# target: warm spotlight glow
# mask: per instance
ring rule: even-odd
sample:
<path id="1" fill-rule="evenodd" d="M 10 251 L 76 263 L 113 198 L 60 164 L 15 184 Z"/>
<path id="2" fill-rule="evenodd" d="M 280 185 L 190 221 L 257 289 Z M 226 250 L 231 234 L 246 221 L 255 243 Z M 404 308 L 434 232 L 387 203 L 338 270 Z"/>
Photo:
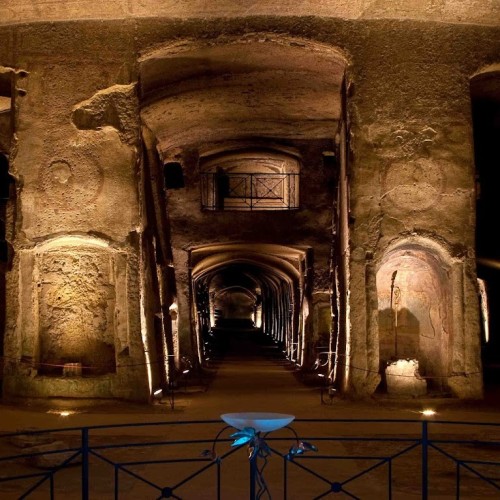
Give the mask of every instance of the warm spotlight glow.
<path id="1" fill-rule="evenodd" d="M 487 290 L 485 281 L 481 279 L 478 279 L 478 282 L 480 294 L 480 301 L 482 317 L 484 333 L 485 340 L 486 344 L 489 340 L 489 308 Z"/>
<path id="2" fill-rule="evenodd" d="M 145 266 L 143 256 L 141 252 L 140 269 L 140 274 L 142 278 L 140 284 L 140 323 L 142 344 L 144 351 L 146 368 L 148 380 L 149 394 L 152 394 L 152 375 L 151 360 L 149 344 L 149 339 L 146 315 L 145 280 L 146 273 L 144 268 Z M 143 236 L 141 232 L 140 241 L 141 249 L 143 244 L 142 240 Z"/>
<path id="3" fill-rule="evenodd" d="M 78 412 L 71 410 L 62 410 L 52 409 L 54 410 L 50 410 L 46 413 L 53 414 L 55 414 L 60 416 L 61 417 L 67 417 L 76 413 Z"/>
<path id="4" fill-rule="evenodd" d="M 436 415 L 436 411 L 432 409 L 425 409 L 420 412 L 423 416 L 424 416 L 428 417 Z"/>

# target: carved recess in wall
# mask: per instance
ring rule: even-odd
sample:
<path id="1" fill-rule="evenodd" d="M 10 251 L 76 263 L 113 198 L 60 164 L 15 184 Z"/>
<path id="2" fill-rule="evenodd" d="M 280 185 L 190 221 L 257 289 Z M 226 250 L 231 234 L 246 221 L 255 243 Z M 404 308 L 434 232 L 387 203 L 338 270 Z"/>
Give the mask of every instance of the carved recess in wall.
<path id="1" fill-rule="evenodd" d="M 450 286 L 450 276 L 446 264 L 432 251 L 412 245 L 408 245 L 387 254 L 383 263 L 376 274 L 379 315 L 379 350 L 380 360 L 384 362 L 393 359 L 418 359 L 420 374 L 438 377 L 437 382 L 445 381 L 439 377 L 447 373 L 452 325 L 451 317 Z"/>
<path id="2" fill-rule="evenodd" d="M 443 170 L 440 164 L 429 159 L 421 158 L 418 159 L 392 163 L 386 170 L 383 181 L 383 197 L 397 207 L 404 210 L 422 211 L 431 207 L 437 203 L 444 189 L 444 182 L 445 178 Z"/>
<path id="3" fill-rule="evenodd" d="M 112 263 L 109 255 L 87 248 L 68 251 L 52 251 L 41 255 L 39 263 L 40 280 L 39 285 L 40 345 L 41 363 L 47 363 L 42 372 L 59 374 L 60 369 L 50 370 L 50 364 L 61 365 L 72 362 L 82 363 L 88 374 L 94 375 L 114 371 L 115 361 L 114 319 L 115 303 L 115 287 L 111 280 L 112 272 Z"/>
<path id="4" fill-rule="evenodd" d="M 55 160 L 41 169 L 40 174 L 41 185 L 44 192 L 45 197 L 58 207 L 67 210 L 81 210 L 82 204 L 88 204 L 93 202 L 98 196 L 103 185 L 104 180 L 102 171 L 96 163 L 92 161 L 91 157 L 80 158 L 77 164 L 68 161 L 64 159 Z"/>

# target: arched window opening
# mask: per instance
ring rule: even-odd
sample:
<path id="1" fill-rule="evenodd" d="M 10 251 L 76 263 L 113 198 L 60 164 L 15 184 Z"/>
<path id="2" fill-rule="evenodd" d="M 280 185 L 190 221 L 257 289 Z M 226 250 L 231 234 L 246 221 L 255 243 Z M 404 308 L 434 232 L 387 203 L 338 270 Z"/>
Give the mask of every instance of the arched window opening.
<path id="1" fill-rule="evenodd" d="M 207 210 L 290 210 L 299 208 L 299 183 L 300 163 L 298 159 L 293 156 L 273 151 L 257 151 L 230 153 L 202 159 L 200 163 L 201 173 L 201 187 L 202 209 Z"/>

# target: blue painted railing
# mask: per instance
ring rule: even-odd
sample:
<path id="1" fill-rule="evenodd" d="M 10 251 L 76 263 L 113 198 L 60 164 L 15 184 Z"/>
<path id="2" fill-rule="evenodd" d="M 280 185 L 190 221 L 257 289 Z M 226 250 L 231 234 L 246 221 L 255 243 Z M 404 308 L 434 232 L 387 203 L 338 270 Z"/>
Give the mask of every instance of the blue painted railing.
<path id="1" fill-rule="evenodd" d="M 271 452 L 268 459 L 251 463 L 241 447 L 231 447 L 233 430 L 218 420 L 165 422 L 92 426 L 27 431 L 0 435 L 0 499 L 48 498 L 87 499 L 122 498 L 172 498 L 176 499 L 267 498 L 271 493 L 275 498 L 294 499 L 318 499 L 337 495 L 343 498 L 389 499 L 419 492 L 422 499 L 434 497 L 477 498 L 500 498 L 500 424 L 426 420 L 296 419 L 292 426 L 263 436 Z M 21 453 L 14 451 L 20 439 L 27 438 L 33 442 L 45 437 L 66 442 L 41 450 L 27 448 Z M 299 437 L 319 448 L 316 452 L 294 455 L 288 451 L 299 442 Z M 55 458 L 50 465 L 33 465 L 41 456 Z M 255 467 L 259 471 L 257 478 L 266 478 L 264 487 L 255 483 Z"/>

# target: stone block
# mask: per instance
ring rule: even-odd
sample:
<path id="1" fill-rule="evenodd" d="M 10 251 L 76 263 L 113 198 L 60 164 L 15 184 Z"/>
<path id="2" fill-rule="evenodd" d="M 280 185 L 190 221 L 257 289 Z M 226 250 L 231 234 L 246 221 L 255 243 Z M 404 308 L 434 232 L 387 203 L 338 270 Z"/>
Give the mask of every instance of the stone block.
<path id="1" fill-rule="evenodd" d="M 400 396 L 413 397 L 424 396 L 427 392 L 427 384 L 426 380 L 420 377 L 418 369 L 418 360 L 412 359 L 399 359 L 388 363 L 385 371 L 387 384 L 387 394 Z"/>

